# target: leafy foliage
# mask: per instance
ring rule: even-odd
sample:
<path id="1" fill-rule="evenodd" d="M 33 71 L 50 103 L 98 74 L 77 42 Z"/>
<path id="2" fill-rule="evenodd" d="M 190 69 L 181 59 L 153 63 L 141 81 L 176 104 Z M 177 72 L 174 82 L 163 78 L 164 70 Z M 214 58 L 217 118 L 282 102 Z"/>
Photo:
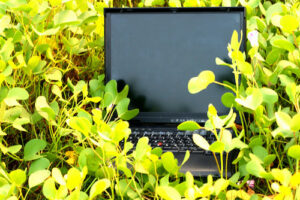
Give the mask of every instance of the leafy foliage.
<path id="1" fill-rule="evenodd" d="M 279 1 L 238 0 L 178 0 L 106 1 L 80 0 L 72 1 L 50 0 L 0 0 L 0 190 L 0 199 L 150 199 L 212 199 L 251 199 L 292 199 L 300 196 L 299 153 L 299 132 L 300 128 L 299 97 L 300 33 L 299 29 L 300 15 L 300 5 L 298 1 L 288 0 L 284 3 Z M 234 31 L 228 49 L 232 62 L 228 63 L 216 57 L 216 64 L 232 68 L 236 83 L 220 83 L 215 80 L 213 72 L 207 71 L 200 72 L 187 83 L 190 93 L 199 93 L 211 84 L 218 84 L 232 90 L 222 96 L 222 103 L 231 109 L 227 116 L 219 116 L 213 105 L 208 106 L 208 120 L 203 126 L 191 121 L 180 124 L 177 129 L 193 131 L 199 129 L 205 129 L 213 132 L 217 142 L 210 144 L 200 135 L 194 133 L 193 140 L 198 146 L 216 155 L 227 155 L 235 149 L 239 152 L 233 163 L 238 171 L 229 179 L 227 176 L 228 161 L 222 156 L 215 160 L 221 176 L 214 179 L 209 175 L 206 181 L 199 180 L 189 172 L 185 174 L 180 173 L 181 166 L 188 160 L 190 153 L 186 152 L 183 162 L 179 163 L 171 152 L 164 152 L 159 148 L 152 149 L 146 137 L 140 139 L 136 146 L 127 140 L 131 132 L 128 121 L 139 113 L 137 109 L 129 110 L 128 85 L 120 91 L 115 80 L 104 84 L 103 68 L 104 52 L 103 48 L 104 34 L 104 24 L 103 7 L 157 7 L 244 6 L 247 10 L 247 54 L 240 51 L 241 39 L 239 32 Z M 241 127 L 234 124 L 237 114 L 242 122 Z M 233 135 L 228 129 L 234 129 Z M 254 180 L 255 185 L 249 184 Z"/>

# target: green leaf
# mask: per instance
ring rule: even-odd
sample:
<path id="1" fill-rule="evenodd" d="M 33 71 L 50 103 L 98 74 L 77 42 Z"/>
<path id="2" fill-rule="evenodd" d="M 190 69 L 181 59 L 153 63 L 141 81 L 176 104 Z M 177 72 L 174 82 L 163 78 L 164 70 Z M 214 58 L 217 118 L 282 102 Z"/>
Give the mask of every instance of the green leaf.
<path id="1" fill-rule="evenodd" d="M 74 25 L 79 24 L 79 19 L 78 21 L 77 16 L 74 11 L 70 10 L 64 10 L 62 11 L 61 11 L 55 15 L 53 19 L 54 21 L 54 25 L 57 26 L 70 25 Z"/>
<path id="2" fill-rule="evenodd" d="M 53 81 L 61 81 L 62 79 L 62 74 L 60 70 L 53 68 L 49 69 L 46 73 L 45 78 L 46 76 L 46 81 L 50 82 Z M 79 82 L 78 82 L 76 86 L 75 87 L 77 86 Z M 75 91 L 75 88 L 74 89 Z"/>
<path id="3" fill-rule="evenodd" d="M 196 145 L 205 150 L 209 150 L 210 146 L 208 142 L 207 142 L 205 138 L 198 134 L 193 134 L 193 140 Z"/>
<path id="4" fill-rule="evenodd" d="M 272 163 L 274 163 L 272 162 L 276 159 L 276 155 L 274 154 L 269 154 L 271 155 L 268 155 L 264 158 L 263 162 L 264 166 L 268 166 Z"/>
<path id="5" fill-rule="evenodd" d="M 263 88 L 260 89 L 261 92 L 263 96 L 263 102 L 267 104 L 271 104 L 271 105 L 277 102 L 278 101 L 278 97 L 277 93 L 273 90 L 272 89 L 263 87 Z"/>
<path id="6" fill-rule="evenodd" d="M 252 149 L 255 156 L 257 156 L 261 161 L 265 161 L 264 160 L 268 154 L 267 148 L 266 150 L 264 147 L 260 146 L 254 146 Z"/>
<path id="7" fill-rule="evenodd" d="M 66 185 L 69 190 L 72 190 L 77 187 L 81 184 L 81 174 L 79 170 L 75 168 L 72 168 L 68 171 L 67 176 L 67 180 Z"/>
<path id="8" fill-rule="evenodd" d="M 126 85 L 121 92 L 117 94 L 116 100 L 116 104 L 117 104 L 122 100 L 127 97 L 129 91 L 129 87 L 130 86 Z"/>
<path id="9" fill-rule="evenodd" d="M 231 150 L 232 140 L 232 135 L 230 131 L 225 129 L 223 132 L 221 140 L 222 143 L 224 143 L 224 149 L 227 153 L 228 152 Z"/>
<path id="10" fill-rule="evenodd" d="M 38 153 L 39 152 L 45 148 L 47 144 L 47 142 L 43 140 L 39 139 L 33 139 L 29 141 L 25 144 L 24 151 L 24 160 L 26 161 L 35 160 L 41 157 Z"/>
<path id="11" fill-rule="evenodd" d="M 222 153 L 220 152 L 224 151 L 225 147 L 225 144 L 224 143 L 220 141 L 215 141 L 217 142 L 212 143 L 209 148 L 210 151 L 217 153 Z"/>
<path id="12" fill-rule="evenodd" d="M 46 158 L 40 158 L 36 160 L 31 163 L 28 174 L 30 175 L 35 172 L 41 170 L 47 169 L 50 165 L 50 161 Z"/>
<path id="13" fill-rule="evenodd" d="M 288 15 L 284 15 L 286 16 L 281 17 L 280 21 L 280 25 L 281 25 L 283 31 L 288 33 L 292 33 L 293 32 L 298 28 L 299 24 L 299 23 L 298 19 L 294 16 Z"/>
<path id="14" fill-rule="evenodd" d="M 277 49 L 274 49 L 268 54 L 266 58 L 266 62 L 270 65 L 274 64 L 277 60 L 278 61 L 282 53 L 282 50 L 275 48 Z"/>
<path id="15" fill-rule="evenodd" d="M 52 177 L 48 179 L 44 182 L 42 191 L 44 196 L 49 199 L 55 199 L 56 195 L 57 190 L 56 192 L 55 182 L 53 178 Z"/>
<path id="16" fill-rule="evenodd" d="M 40 170 L 33 173 L 29 176 L 28 185 L 29 183 L 29 188 L 35 187 L 36 186 L 44 182 L 44 180 L 46 180 L 50 175 L 50 171 L 45 169 L 46 170 Z"/>
<path id="17" fill-rule="evenodd" d="M 15 170 L 9 173 L 9 176 L 12 182 L 14 183 L 19 187 L 21 187 L 26 180 L 26 174 L 23 170 L 19 169 Z"/>
<path id="18" fill-rule="evenodd" d="M 82 12 L 86 12 L 88 9 L 88 1 L 86 0 L 76 0 L 76 2 L 78 6 L 81 11 Z"/>
<path id="19" fill-rule="evenodd" d="M 148 137 L 143 137 L 139 139 L 136 147 L 136 160 L 138 161 L 142 160 L 142 159 L 146 153 L 148 151 L 149 147 L 148 143 L 149 141 Z"/>
<path id="20" fill-rule="evenodd" d="M 290 124 L 292 120 L 290 116 L 287 113 L 280 111 L 275 113 L 276 121 L 279 127 L 283 129 L 289 130 L 290 128 Z"/>
<path id="21" fill-rule="evenodd" d="M 227 92 L 223 94 L 221 100 L 224 105 L 225 106 L 229 108 L 230 108 L 234 105 L 235 101 L 235 97 L 236 98 L 232 93 L 228 92 Z"/>
<path id="22" fill-rule="evenodd" d="M 29 95 L 27 91 L 23 88 L 16 87 L 14 88 L 13 88 L 9 90 L 7 95 L 5 99 L 4 98 L 5 103 L 9 106 L 15 106 L 20 104 L 15 100 L 24 100 L 28 99 Z"/>
<path id="23" fill-rule="evenodd" d="M 110 181 L 107 179 L 103 179 L 96 181 L 92 186 L 90 192 L 90 196 L 89 194 L 90 199 L 94 199 L 97 195 L 99 195 L 110 186 Z"/>
<path id="24" fill-rule="evenodd" d="M 161 160 L 162 158 L 162 163 L 165 169 L 171 174 L 176 174 L 178 170 L 177 161 L 174 157 L 173 153 L 171 152 L 167 152 L 163 154 L 162 153 Z"/>
<path id="25" fill-rule="evenodd" d="M 49 121 L 54 121 L 55 119 L 55 113 L 52 108 L 51 108 L 47 102 L 46 97 L 42 96 L 40 96 L 36 99 L 35 106 L 35 107 L 39 115 L 40 115 L 44 118 Z"/>
<path id="26" fill-rule="evenodd" d="M 73 117 L 69 119 L 68 124 L 70 127 L 82 133 L 86 136 L 88 136 L 89 132 L 91 131 L 92 125 L 88 119 L 84 117 Z"/>
<path id="27" fill-rule="evenodd" d="M 246 97 L 246 99 L 244 98 L 236 98 L 235 101 L 241 105 L 252 110 L 256 110 L 257 107 L 261 104 L 263 100 L 263 96 L 259 89 L 253 88 L 249 88 L 247 89 L 252 90 L 251 94 Z"/>
<path id="28" fill-rule="evenodd" d="M 237 66 L 239 70 L 240 70 L 242 74 L 247 75 L 251 75 L 253 74 L 252 65 L 249 63 L 245 61 L 237 61 Z"/>
<path id="29" fill-rule="evenodd" d="M 190 156 L 190 152 L 188 149 L 185 154 L 184 158 L 181 164 L 182 167 L 188 160 Z"/>
<path id="30" fill-rule="evenodd" d="M 11 57 L 10 57 L 14 49 L 14 45 L 12 41 L 14 39 L 10 38 L 6 40 L 0 51 L 0 57 L 1 57 L 3 61 L 7 61 L 11 59 Z"/>
<path id="31" fill-rule="evenodd" d="M 36 74 L 42 73 L 43 72 L 42 70 L 43 68 L 46 64 L 46 62 L 41 60 L 40 56 L 32 56 L 29 60 L 26 68 L 26 72 L 30 72 Z"/>
<path id="32" fill-rule="evenodd" d="M 291 52 L 295 49 L 295 46 L 288 40 L 284 38 L 280 38 L 282 39 L 277 39 L 271 40 L 271 41 L 272 46 L 279 48 L 284 49 Z"/>
<path id="33" fill-rule="evenodd" d="M 231 38 L 231 48 L 236 51 L 240 50 L 239 49 L 239 45 L 240 47 L 238 39 L 238 34 L 236 30 L 234 30 Z"/>
<path id="34" fill-rule="evenodd" d="M 261 173 L 265 173 L 265 171 L 263 167 L 261 165 L 257 160 L 252 160 L 246 164 L 246 169 L 248 172 L 249 173 L 257 177 L 261 177 Z"/>
<path id="35" fill-rule="evenodd" d="M 30 119 L 28 118 L 16 118 L 18 119 L 14 120 L 13 125 L 13 127 L 21 131 L 27 132 L 27 130 L 22 127 L 22 125 L 30 123 Z"/>
<path id="36" fill-rule="evenodd" d="M 222 191 L 226 190 L 229 184 L 229 181 L 222 178 L 218 179 L 216 182 L 215 180 L 214 189 L 216 195 L 217 195 Z"/>
<path id="37" fill-rule="evenodd" d="M 300 113 L 296 113 L 298 114 L 294 115 L 291 121 L 290 126 L 292 131 L 297 132 L 300 128 Z"/>
<path id="38" fill-rule="evenodd" d="M 208 70 L 204 70 L 196 77 L 191 78 L 188 84 L 188 89 L 191 94 L 194 94 L 199 92 L 207 88 L 209 84 L 213 83 L 215 80 L 215 76 L 213 72 Z"/>
<path id="39" fill-rule="evenodd" d="M 128 106 L 130 102 L 129 98 L 125 98 L 123 99 L 118 103 L 116 107 L 118 115 L 121 119 L 125 120 L 129 120 L 136 116 L 137 115 L 139 111 L 138 109 L 134 109 L 129 111 L 128 108 Z"/>
<path id="40" fill-rule="evenodd" d="M 279 2 L 279 3 L 274 4 L 269 7 L 266 12 L 266 19 L 267 23 L 269 23 L 271 19 L 272 16 L 276 14 L 280 14 L 282 11 L 282 6 L 283 4 Z"/>
<path id="41" fill-rule="evenodd" d="M 291 146 L 288 150 L 288 155 L 293 158 L 299 160 L 300 158 L 300 145 L 295 145 Z"/>
<path id="42" fill-rule="evenodd" d="M 22 147 L 22 145 L 12 145 L 14 146 L 10 146 L 8 149 L 8 152 L 14 154 L 15 154 L 20 151 L 20 150 Z"/>
<path id="43" fill-rule="evenodd" d="M 216 57 L 215 62 L 217 65 L 222 65 L 227 66 L 231 68 L 233 67 L 229 64 L 225 62 L 218 57 Z"/>
<path id="44" fill-rule="evenodd" d="M 156 191 L 158 195 L 162 198 L 166 200 L 180 200 L 181 198 L 181 197 L 178 191 L 175 189 L 169 186 L 161 186 L 157 187 Z"/>
<path id="45" fill-rule="evenodd" d="M 201 129 L 201 127 L 197 122 L 193 121 L 186 121 L 178 125 L 177 129 L 180 130 L 192 131 L 196 130 Z"/>
<path id="46" fill-rule="evenodd" d="M 248 147 L 246 144 L 239 140 L 241 139 L 238 138 L 234 138 L 233 137 L 232 142 L 230 146 L 230 149 L 227 151 L 230 151 L 236 148 L 239 149 L 243 149 Z"/>

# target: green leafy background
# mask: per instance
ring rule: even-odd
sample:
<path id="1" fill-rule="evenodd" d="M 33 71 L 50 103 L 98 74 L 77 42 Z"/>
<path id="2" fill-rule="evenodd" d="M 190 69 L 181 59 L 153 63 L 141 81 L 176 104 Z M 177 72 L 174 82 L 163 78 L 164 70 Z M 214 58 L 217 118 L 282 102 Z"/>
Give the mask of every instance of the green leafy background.
<path id="1" fill-rule="evenodd" d="M 183 199 L 295 199 L 300 197 L 300 178 L 299 165 L 300 153 L 299 140 L 300 118 L 299 96 L 300 58 L 300 2 L 296 0 L 146 0 L 139 1 L 129 0 L 104 1 L 82 0 L 0 0 L 0 178 L 0 199 Z M 197 122 L 187 121 L 178 126 L 178 130 L 190 130 L 205 129 L 211 131 L 216 139 L 216 143 L 210 144 L 200 135 L 194 133 L 193 140 L 198 146 L 218 157 L 222 154 L 216 161 L 220 175 L 216 177 L 209 176 L 205 178 L 194 177 L 190 172 L 183 174 L 179 172 L 180 168 L 189 158 L 190 152 L 186 152 L 183 162 L 179 163 L 171 152 L 164 152 L 159 148 L 152 149 L 146 137 L 140 139 L 136 146 L 127 140 L 131 133 L 128 121 L 138 114 L 138 109 L 129 110 L 128 85 L 119 91 L 115 80 L 104 84 L 104 23 L 103 8 L 108 7 L 213 7 L 244 6 L 247 11 L 247 41 L 246 52 L 241 52 L 239 48 L 241 43 L 240 33 L 234 32 L 227 49 L 233 63 L 227 63 L 216 57 L 216 65 L 232 68 L 236 83 L 217 82 L 212 71 L 203 71 L 191 78 L 187 85 L 188 90 L 193 94 L 203 91 L 211 84 L 218 84 L 232 90 L 222 96 L 222 103 L 232 110 L 225 116 L 219 116 L 213 105 L 208 105 L 208 121 L 200 126 Z M 227 178 L 227 167 L 230 163 L 235 165 L 236 173 Z M 234 150 L 238 152 L 232 162 L 226 159 L 228 154 Z M 243 124 L 237 126 L 234 122 L 238 114 Z M 228 129 L 234 129 L 233 135 Z M 122 140 L 124 145 L 120 146 Z"/>

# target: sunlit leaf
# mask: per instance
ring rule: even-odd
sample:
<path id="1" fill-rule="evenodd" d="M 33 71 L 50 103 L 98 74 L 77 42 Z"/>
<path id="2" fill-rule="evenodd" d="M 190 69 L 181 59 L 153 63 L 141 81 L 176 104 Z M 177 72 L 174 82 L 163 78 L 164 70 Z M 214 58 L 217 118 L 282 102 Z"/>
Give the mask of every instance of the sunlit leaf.
<path id="1" fill-rule="evenodd" d="M 191 78 L 188 84 L 188 89 L 191 94 L 194 94 L 199 92 L 207 88 L 209 84 L 213 83 L 215 80 L 215 76 L 213 72 L 208 70 L 204 70 L 196 77 Z"/>
<path id="2" fill-rule="evenodd" d="M 163 156 L 161 156 L 162 162 L 164 167 L 169 173 L 174 174 L 178 171 L 177 161 L 174 157 L 173 153 L 171 152 L 167 152 L 161 155 Z"/>
<path id="3" fill-rule="evenodd" d="M 78 24 L 79 22 L 77 18 L 77 16 L 74 11 L 70 10 L 65 10 L 61 11 L 55 15 L 53 21 L 54 19 L 54 24 L 55 26 L 72 25 Z"/>
<path id="4" fill-rule="evenodd" d="M 220 141 L 215 141 L 217 142 L 212 143 L 209 148 L 210 151 L 217 153 L 222 153 L 220 152 L 224 151 L 225 147 L 224 143 Z"/>
<path id="5" fill-rule="evenodd" d="M 90 192 L 90 196 L 89 194 L 90 199 L 92 199 L 96 197 L 98 195 L 99 195 L 110 186 L 110 181 L 107 179 L 103 179 L 96 181 L 92 186 Z"/>
<path id="6" fill-rule="evenodd" d="M 290 116 L 287 113 L 280 111 L 275 113 L 276 121 L 279 127 L 281 127 L 283 129 L 289 130 L 290 128 L 290 124 L 292 120 Z"/>
<path id="7" fill-rule="evenodd" d="M 205 138 L 198 134 L 193 134 L 193 140 L 196 145 L 205 150 L 209 150 L 210 145 L 209 144 Z"/>
<path id="8" fill-rule="evenodd" d="M 66 185 L 69 190 L 73 190 L 74 188 L 79 186 L 81 183 L 81 174 L 79 170 L 75 168 L 71 168 L 68 172 L 67 174 L 67 178 Z"/>
<path id="9" fill-rule="evenodd" d="M 15 170 L 9 173 L 9 176 L 13 183 L 14 183 L 18 186 L 20 187 L 26 180 L 26 174 L 23 170 L 19 169 Z"/>
<path id="10" fill-rule="evenodd" d="M 178 191 L 175 189 L 169 186 L 161 186 L 157 187 L 156 191 L 158 195 L 162 198 L 166 200 L 180 200 L 181 198 L 181 197 Z"/>
<path id="11" fill-rule="evenodd" d="M 139 139 L 137 144 L 136 147 L 136 160 L 138 161 L 142 159 L 148 150 L 149 144 L 148 146 L 149 139 L 147 137 L 143 137 Z"/>
<path id="12" fill-rule="evenodd" d="M 43 190 L 42 190 L 45 197 L 49 199 L 55 199 L 56 195 L 56 191 L 55 182 L 53 178 L 52 177 L 48 179 L 44 182 L 43 186 Z"/>
<path id="13" fill-rule="evenodd" d="M 299 23 L 298 19 L 294 16 L 288 15 L 283 15 L 285 16 L 281 17 L 280 21 L 280 25 L 281 25 L 283 31 L 289 33 L 291 33 L 297 29 L 299 25 Z"/>
<path id="14" fill-rule="evenodd" d="M 28 180 L 29 188 L 35 187 L 36 186 L 44 182 L 44 180 L 48 178 L 50 175 L 50 171 L 45 169 L 46 170 L 40 170 L 35 172 L 30 175 Z"/>

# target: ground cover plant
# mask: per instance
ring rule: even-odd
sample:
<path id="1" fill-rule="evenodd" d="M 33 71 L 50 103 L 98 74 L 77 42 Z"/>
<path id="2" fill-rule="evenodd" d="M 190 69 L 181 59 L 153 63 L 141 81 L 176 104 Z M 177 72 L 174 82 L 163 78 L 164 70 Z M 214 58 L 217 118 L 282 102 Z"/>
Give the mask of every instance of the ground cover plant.
<path id="1" fill-rule="evenodd" d="M 300 40 L 300 3 L 296 0 L 277 1 L 241 0 L 151 0 L 136 1 L 49 0 L 0 0 L 0 199 L 177 199 L 300 199 L 300 179 L 299 164 L 300 154 L 299 137 L 300 121 L 299 100 L 300 54 L 299 50 Z M 129 110 L 128 85 L 118 92 L 115 80 L 104 85 L 103 66 L 104 48 L 103 7 L 160 7 L 164 6 L 179 7 L 220 6 L 245 6 L 247 10 L 247 52 L 240 52 L 239 48 L 241 41 L 236 31 L 233 34 L 227 50 L 233 62 L 228 64 L 216 57 L 216 63 L 222 67 L 231 67 L 237 84 L 216 82 L 211 71 L 203 71 L 193 77 L 187 85 L 191 93 L 200 92 L 211 84 L 221 84 L 233 92 L 227 93 L 221 98 L 224 105 L 236 109 L 242 121 L 242 125 L 237 128 L 234 122 L 236 114 L 230 111 L 227 116 L 219 116 L 213 105 L 208 106 L 208 120 L 203 127 L 192 121 L 182 123 L 178 128 L 191 130 L 204 128 L 212 131 L 218 140 L 210 145 L 200 135 L 194 135 L 194 142 L 201 147 L 216 154 L 228 153 L 234 149 L 238 149 L 239 153 L 233 163 L 236 167 L 236 173 L 230 178 L 222 175 L 229 163 L 226 159 L 219 162 L 220 177 L 207 176 L 207 180 L 193 177 L 191 173 L 181 174 L 179 169 L 189 157 L 189 150 L 182 164 L 178 163 L 171 152 L 164 152 L 159 148 L 152 149 L 148 143 L 148 138 L 141 138 L 133 150 L 133 144 L 126 141 L 131 132 L 127 121 L 138 113 L 137 109 Z M 232 136 L 227 128 L 234 128 L 236 138 Z M 124 141 L 124 145 L 120 147 L 120 141 Z"/>

